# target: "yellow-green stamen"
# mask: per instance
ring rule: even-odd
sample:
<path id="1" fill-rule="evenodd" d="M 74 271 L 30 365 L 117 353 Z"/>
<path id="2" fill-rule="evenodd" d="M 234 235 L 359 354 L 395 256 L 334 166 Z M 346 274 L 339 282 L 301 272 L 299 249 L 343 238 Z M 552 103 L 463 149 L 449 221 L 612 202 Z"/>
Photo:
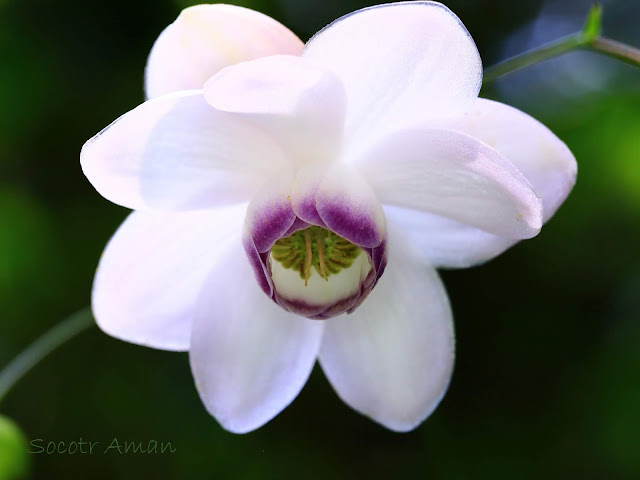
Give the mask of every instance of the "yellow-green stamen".
<path id="1" fill-rule="evenodd" d="M 311 275 L 311 266 L 315 269 L 321 277 L 328 281 L 329 276 L 351 266 L 360 253 L 361 249 L 334 233 L 320 227 L 314 226 L 296 232 L 290 236 L 277 241 L 271 251 L 271 257 L 280 263 L 286 268 L 293 269 L 299 272 L 306 286 Z"/>

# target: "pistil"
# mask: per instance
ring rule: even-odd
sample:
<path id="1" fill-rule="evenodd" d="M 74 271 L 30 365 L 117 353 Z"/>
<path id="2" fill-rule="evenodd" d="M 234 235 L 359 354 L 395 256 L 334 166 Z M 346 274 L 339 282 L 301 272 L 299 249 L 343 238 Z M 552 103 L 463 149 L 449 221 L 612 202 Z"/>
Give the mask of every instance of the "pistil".
<path id="1" fill-rule="evenodd" d="M 311 234 L 308 228 L 304 232 L 305 250 L 305 259 L 304 272 L 305 286 L 309 285 L 308 284 L 308 280 L 310 275 L 310 270 L 312 262 Z"/>
<path id="2" fill-rule="evenodd" d="M 324 248 L 324 236 L 320 232 L 316 232 L 316 243 L 317 245 L 320 274 L 326 281 L 328 281 L 328 277 L 326 273 L 325 265 Z"/>

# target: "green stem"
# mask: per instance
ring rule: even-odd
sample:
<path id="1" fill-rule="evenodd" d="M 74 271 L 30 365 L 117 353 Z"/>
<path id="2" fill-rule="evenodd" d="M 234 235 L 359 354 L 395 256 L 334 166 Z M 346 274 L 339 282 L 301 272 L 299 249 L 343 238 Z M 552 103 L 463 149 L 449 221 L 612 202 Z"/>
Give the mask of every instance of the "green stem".
<path id="1" fill-rule="evenodd" d="M 45 357 L 50 353 L 66 342 L 85 330 L 89 327 L 95 324 L 90 308 L 88 307 L 79 311 L 67 318 L 47 332 L 11 361 L 0 373 L 0 403 L 14 385 Z"/>
<path id="2" fill-rule="evenodd" d="M 565 53 L 584 46 L 585 42 L 582 33 L 576 33 L 524 53 L 485 69 L 483 76 L 483 84 L 487 84 L 504 75 Z"/>
<path id="3" fill-rule="evenodd" d="M 483 77 L 483 84 L 485 85 L 506 74 L 577 49 L 585 49 L 606 55 L 636 66 L 640 66 L 640 49 L 600 36 L 601 26 L 602 9 L 600 5 L 596 4 L 590 10 L 584 27 L 581 31 L 524 53 L 485 69 Z"/>

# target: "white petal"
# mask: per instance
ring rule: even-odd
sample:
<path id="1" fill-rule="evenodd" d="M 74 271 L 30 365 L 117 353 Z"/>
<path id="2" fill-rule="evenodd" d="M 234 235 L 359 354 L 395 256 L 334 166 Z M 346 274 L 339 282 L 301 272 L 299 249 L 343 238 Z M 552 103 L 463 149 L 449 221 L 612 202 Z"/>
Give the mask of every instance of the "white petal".
<path id="1" fill-rule="evenodd" d="M 542 198 L 543 204 L 543 221 L 548 221 L 566 198 L 575 183 L 577 171 L 577 163 L 572 153 L 563 142 L 546 127 L 535 119 L 520 110 L 498 102 L 479 98 L 469 113 L 452 127 L 484 142 L 499 152 L 522 172 Z"/>
<path id="2" fill-rule="evenodd" d="M 341 82 L 330 70 L 300 57 L 279 55 L 246 62 L 226 68 L 209 80 L 205 86 L 204 93 L 208 103 L 217 109 L 238 114 L 272 134 L 299 163 L 328 160 L 334 157 L 341 143 L 346 100 L 346 95 Z"/>
<path id="3" fill-rule="evenodd" d="M 255 281 L 239 239 L 224 254 L 222 260 L 208 280 L 199 302 L 193 328 L 190 360 L 198 391 L 208 411 L 229 431 L 243 433 L 256 429 L 274 417 L 294 399 L 302 388 L 314 365 L 322 335 L 323 323 L 302 318 L 284 311 L 265 295 Z"/>
<path id="4" fill-rule="evenodd" d="M 488 233 L 477 228 L 440 216 L 424 212 L 392 206 L 385 206 L 384 211 L 388 219 L 399 227 L 412 243 L 429 261 L 435 268 L 466 268 L 483 263 L 497 256 L 513 245 L 516 241 Z"/>
<path id="5" fill-rule="evenodd" d="M 463 119 L 452 123 L 452 127 L 484 142 L 499 152 L 520 170 L 542 198 L 544 222 L 548 221 L 566 198 L 575 182 L 577 167 L 575 159 L 564 143 L 542 124 L 528 115 L 510 106 L 485 99 L 478 99 L 473 108 Z M 386 216 L 399 225 L 436 267 L 462 268 L 484 263 L 510 248 L 516 241 L 491 234 L 479 229 L 440 216 L 408 209 L 388 206 L 385 210 Z"/>
<path id="6" fill-rule="evenodd" d="M 206 103 L 201 92 L 195 91 L 167 95 L 150 100 L 124 115 L 85 144 L 81 153 L 81 164 L 85 174 L 99 193 L 112 202 L 134 209 L 152 209 L 180 210 L 206 208 L 248 201 L 270 175 L 287 163 L 280 147 L 267 135 L 239 119 L 214 109 Z"/>
<path id="7" fill-rule="evenodd" d="M 151 51 L 146 68 L 145 86 L 147 97 L 151 98 L 164 94 L 182 90 L 201 89 L 207 79 L 224 67 L 240 62 L 277 54 L 299 55 L 305 45 L 291 31 L 275 20 L 256 11 L 236 6 L 219 4 L 217 5 L 200 5 L 184 9 L 174 23 L 170 25 L 160 34 Z"/>
<path id="8" fill-rule="evenodd" d="M 481 142 L 459 132 L 441 129 L 421 129 L 402 131 L 387 137 L 370 151 L 354 161 L 373 188 L 382 203 L 434 213 L 484 230 L 508 238 L 531 238 L 539 232 L 542 222 L 542 206 L 540 198 L 523 175 L 509 162 L 497 152 Z"/>
<path id="9" fill-rule="evenodd" d="M 388 264 L 384 274 L 365 302 L 353 314 L 327 320 L 320 356 L 321 366 L 340 398 L 356 410 L 395 431 L 407 431 L 416 427 L 434 410 L 446 391 L 452 371 L 454 359 L 454 338 L 452 316 L 445 291 L 435 271 L 424 263 L 411 247 L 395 235 L 390 237 Z"/>
<path id="10" fill-rule="evenodd" d="M 347 91 L 348 105 L 346 124 L 347 133 L 356 144 L 366 144 L 377 139 L 383 132 L 420 124 L 439 118 L 459 116 L 468 110 L 479 92 L 482 76 L 482 66 L 476 46 L 460 20 L 443 4 L 432 2 L 403 2 L 376 6 L 357 11 L 338 19 L 313 37 L 306 46 L 302 56 L 315 60 L 333 68 L 342 81 Z"/>
<path id="11" fill-rule="evenodd" d="M 92 296 L 92 305 L 95 318 L 101 329 L 112 336 L 129 342 L 167 350 L 188 350 L 190 342 L 191 327 L 196 300 L 206 278 L 223 251 L 229 240 L 240 232 L 246 204 L 208 211 L 180 213 L 134 212 L 128 217 L 109 242 L 101 258 L 94 281 Z"/>

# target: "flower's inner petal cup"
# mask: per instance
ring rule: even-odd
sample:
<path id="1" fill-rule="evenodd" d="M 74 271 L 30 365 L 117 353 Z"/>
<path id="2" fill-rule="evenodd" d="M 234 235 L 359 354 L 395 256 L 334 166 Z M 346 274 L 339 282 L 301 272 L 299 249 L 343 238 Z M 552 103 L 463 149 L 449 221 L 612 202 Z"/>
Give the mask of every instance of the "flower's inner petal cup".
<path id="1" fill-rule="evenodd" d="M 575 183 L 577 171 L 577 164 L 574 156 L 564 143 L 545 126 L 530 116 L 510 106 L 497 102 L 480 98 L 467 115 L 457 122 L 452 127 L 484 142 L 499 152 L 521 171 L 541 197 L 543 202 L 543 221 L 549 220 L 566 198 Z"/>
<path id="2" fill-rule="evenodd" d="M 210 79 L 205 85 L 204 94 L 210 105 L 220 110 L 240 114 L 273 135 L 285 148 L 297 163 L 306 163 L 314 161 L 328 161 L 334 158 L 341 144 L 346 101 L 346 95 L 341 82 L 330 70 L 304 58 L 280 55 L 260 59 L 228 67 Z"/>
<path id="3" fill-rule="evenodd" d="M 195 91 L 167 95 L 149 100 L 121 117 L 85 144 L 81 153 L 81 163 L 84 173 L 99 193 L 114 203 L 133 209 L 185 210 L 207 208 L 249 201 L 268 177 L 288 163 L 281 148 L 266 134 L 239 118 L 217 111 L 207 104 L 201 92 Z"/>
<path id="4" fill-rule="evenodd" d="M 252 273 L 239 239 L 223 252 L 221 261 L 206 282 L 196 308 L 190 352 L 190 361 L 199 394 L 208 410 L 226 429 L 236 433 L 244 433 L 258 428 L 278 414 L 296 397 L 306 381 L 313 367 L 322 337 L 323 323 L 305 319 L 285 311 L 269 300 L 251 278 Z"/>
<path id="5" fill-rule="evenodd" d="M 147 62 L 145 81 L 145 87 L 148 98 L 182 90 L 201 89 L 208 78 L 223 68 L 237 63 L 267 56 L 280 54 L 299 55 L 305 45 L 291 31 L 275 20 L 263 14 L 246 8 L 230 5 L 216 4 L 218 5 L 200 5 L 184 9 L 175 22 L 167 27 L 160 35 L 153 46 Z"/>
<path id="6" fill-rule="evenodd" d="M 416 210 L 387 205 L 384 209 L 386 217 L 400 228 L 411 242 L 429 261 L 436 268 L 466 268 L 483 263 L 497 256 L 518 241 L 498 236 L 468 225 L 437 215 Z"/>
<path id="7" fill-rule="evenodd" d="M 330 230 L 360 247 L 378 247 L 386 236 L 386 224 L 383 210 L 375 194 L 369 185 L 354 168 L 344 163 L 336 162 L 331 167 L 318 187 L 316 194 L 316 208 L 320 217 Z"/>
<path id="8" fill-rule="evenodd" d="M 459 132 L 440 129 L 405 130 L 389 136 L 360 158 L 354 161 L 373 188 L 382 203 L 433 213 L 473 226 L 494 234 L 513 239 L 534 237 L 542 226 L 542 206 L 540 198 L 522 174 L 509 162 L 497 152 L 483 143 Z"/>
<path id="9" fill-rule="evenodd" d="M 93 313 L 100 328 L 112 336 L 130 342 L 161 349 L 174 350 L 189 350 L 191 328 L 196 299 L 204 281 L 223 252 L 226 244 L 240 232 L 246 204 L 206 211 L 179 213 L 149 212 L 134 212 L 124 222 L 110 241 L 103 254 L 95 276 L 92 295 Z"/>
<path id="10" fill-rule="evenodd" d="M 408 244 L 397 242 L 403 240 L 390 231 L 389 261 L 385 274 L 363 304 L 348 317 L 327 320 L 320 356 L 320 363 L 330 382 L 342 400 L 356 410 L 395 431 L 408 431 L 420 424 L 435 408 L 444 394 L 452 372 L 454 357 L 454 338 L 452 316 L 445 291 L 437 275 Z"/>
<path id="11" fill-rule="evenodd" d="M 371 273 L 372 266 L 368 255 L 359 248 L 333 233 L 319 227 L 310 227 L 278 241 L 269 254 L 269 270 L 280 301 L 284 301 L 287 305 L 296 303 L 301 304 L 304 310 L 313 311 L 316 306 L 319 312 L 348 299 L 353 299 L 360 294 L 363 285 Z"/>
<path id="12" fill-rule="evenodd" d="M 378 139 L 382 133 L 430 122 L 436 119 L 460 116 L 469 109 L 481 86 L 482 66 L 476 46 L 460 20 L 444 5 L 433 2 L 403 2 L 372 7 L 349 14 L 337 20 L 314 36 L 306 45 L 303 56 L 331 67 L 341 79 L 346 89 L 349 104 L 346 120 L 346 130 L 351 147 L 357 150 Z"/>

